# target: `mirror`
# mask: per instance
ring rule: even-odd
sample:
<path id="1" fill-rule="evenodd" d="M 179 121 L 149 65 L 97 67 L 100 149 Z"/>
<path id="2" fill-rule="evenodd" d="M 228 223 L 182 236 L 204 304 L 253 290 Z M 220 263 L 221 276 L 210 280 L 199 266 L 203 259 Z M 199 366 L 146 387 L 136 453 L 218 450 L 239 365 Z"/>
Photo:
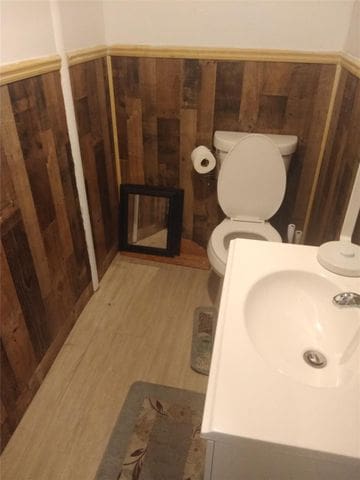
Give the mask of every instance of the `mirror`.
<path id="1" fill-rule="evenodd" d="M 180 253 L 183 201 L 183 191 L 179 189 L 141 185 L 124 184 L 120 188 L 120 250 L 170 256 L 174 256 Z"/>
<path id="2" fill-rule="evenodd" d="M 160 197 L 136 194 L 129 194 L 128 201 L 128 236 L 127 241 L 129 244 L 160 248 L 166 249 L 167 243 L 167 238 L 168 232 L 167 225 L 167 221 L 169 209 L 169 199 L 164 197 Z"/>

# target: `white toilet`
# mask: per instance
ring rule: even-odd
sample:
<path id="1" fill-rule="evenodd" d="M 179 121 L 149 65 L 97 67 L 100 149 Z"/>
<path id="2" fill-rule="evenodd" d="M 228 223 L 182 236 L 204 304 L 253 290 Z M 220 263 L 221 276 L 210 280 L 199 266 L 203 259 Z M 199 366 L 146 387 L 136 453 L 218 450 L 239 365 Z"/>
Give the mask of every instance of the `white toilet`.
<path id="1" fill-rule="evenodd" d="M 234 132 L 216 131 L 214 135 L 214 145 L 216 149 L 216 156 L 220 166 L 217 185 L 217 193 L 219 205 L 227 216 L 212 232 L 208 245 L 207 251 L 209 260 L 214 271 L 222 277 L 224 275 L 230 241 L 235 238 L 243 238 L 282 242 L 281 236 L 273 226 L 267 221 L 277 212 L 281 205 L 284 197 L 286 186 L 286 176 L 291 157 L 297 147 L 297 137 L 292 135 L 275 135 L 250 134 L 242 132 Z"/>

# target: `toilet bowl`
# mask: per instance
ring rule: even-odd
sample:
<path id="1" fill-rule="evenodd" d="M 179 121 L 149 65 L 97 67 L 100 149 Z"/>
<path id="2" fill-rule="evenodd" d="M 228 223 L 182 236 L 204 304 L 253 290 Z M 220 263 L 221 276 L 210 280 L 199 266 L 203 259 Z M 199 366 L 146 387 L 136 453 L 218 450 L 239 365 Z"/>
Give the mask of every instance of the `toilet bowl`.
<path id="1" fill-rule="evenodd" d="M 230 241 L 235 238 L 243 238 L 277 242 L 282 242 L 280 234 L 267 220 L 273 216 L 279 209 L 284 197 L 286 186 L 286 174 L 291 155 L 295 150 L 297 142 L 297 136 L 275 135 L 245 134 L 241 132 L 215 132 L 214 141 L 220 166 L 217 186 L 218 202 L 223 211 L 228 216 L 212 232 L 207 249 L 208 257 L 213 270 L 220 276 L 224 276 Z"/>
<path id="2" fill-rule="evenodd" d="M 282 238 L 276 229 L 268 222 L 261 223 L 247 222 L 242 222 L 236 221 L 226 218 L 214 229 L 207 246 L 207 252 L 210 263 L 212 267 L 218 275 L 222 276 L 225 274 L 225 270 L 229 246 L 231 239 L 240 238 L 278 242 L 282 242 Z"/>

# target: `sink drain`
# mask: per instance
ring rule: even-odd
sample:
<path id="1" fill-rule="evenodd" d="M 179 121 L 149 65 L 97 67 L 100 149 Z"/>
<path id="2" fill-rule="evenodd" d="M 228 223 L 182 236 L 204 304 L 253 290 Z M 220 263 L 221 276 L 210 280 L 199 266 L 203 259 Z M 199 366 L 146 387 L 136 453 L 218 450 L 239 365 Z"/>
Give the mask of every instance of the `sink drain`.
<path id="1" fill-rule="evenodd" d="M 305 362 L 309 365 L 314 368 L 324 368 L 327 364 L 327 360 L 325 356 L 320 352 L 316 350 L 307 350 L 303 355 Z"/>

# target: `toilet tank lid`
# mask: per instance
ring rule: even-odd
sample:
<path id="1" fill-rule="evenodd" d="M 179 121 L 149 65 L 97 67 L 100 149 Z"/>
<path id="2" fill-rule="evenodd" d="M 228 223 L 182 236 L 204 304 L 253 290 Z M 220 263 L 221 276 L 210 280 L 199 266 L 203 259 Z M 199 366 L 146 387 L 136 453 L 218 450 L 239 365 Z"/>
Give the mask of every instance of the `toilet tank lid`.
<path id="1" fill-rule="evenodd" d="M 247 132 L 225 131 L 215 131 L 214 136 L 214 147 L 218 150 L 222 151 L 227 152 L 243 137 L 256 132 Z M 281 155 L 288 155 L 293 154 L 295 150 L 297 145 L 298 137 L 294 135 L 268 134 L 262 134 L 272 139 L 278 147 L 280 151 Z"/>

